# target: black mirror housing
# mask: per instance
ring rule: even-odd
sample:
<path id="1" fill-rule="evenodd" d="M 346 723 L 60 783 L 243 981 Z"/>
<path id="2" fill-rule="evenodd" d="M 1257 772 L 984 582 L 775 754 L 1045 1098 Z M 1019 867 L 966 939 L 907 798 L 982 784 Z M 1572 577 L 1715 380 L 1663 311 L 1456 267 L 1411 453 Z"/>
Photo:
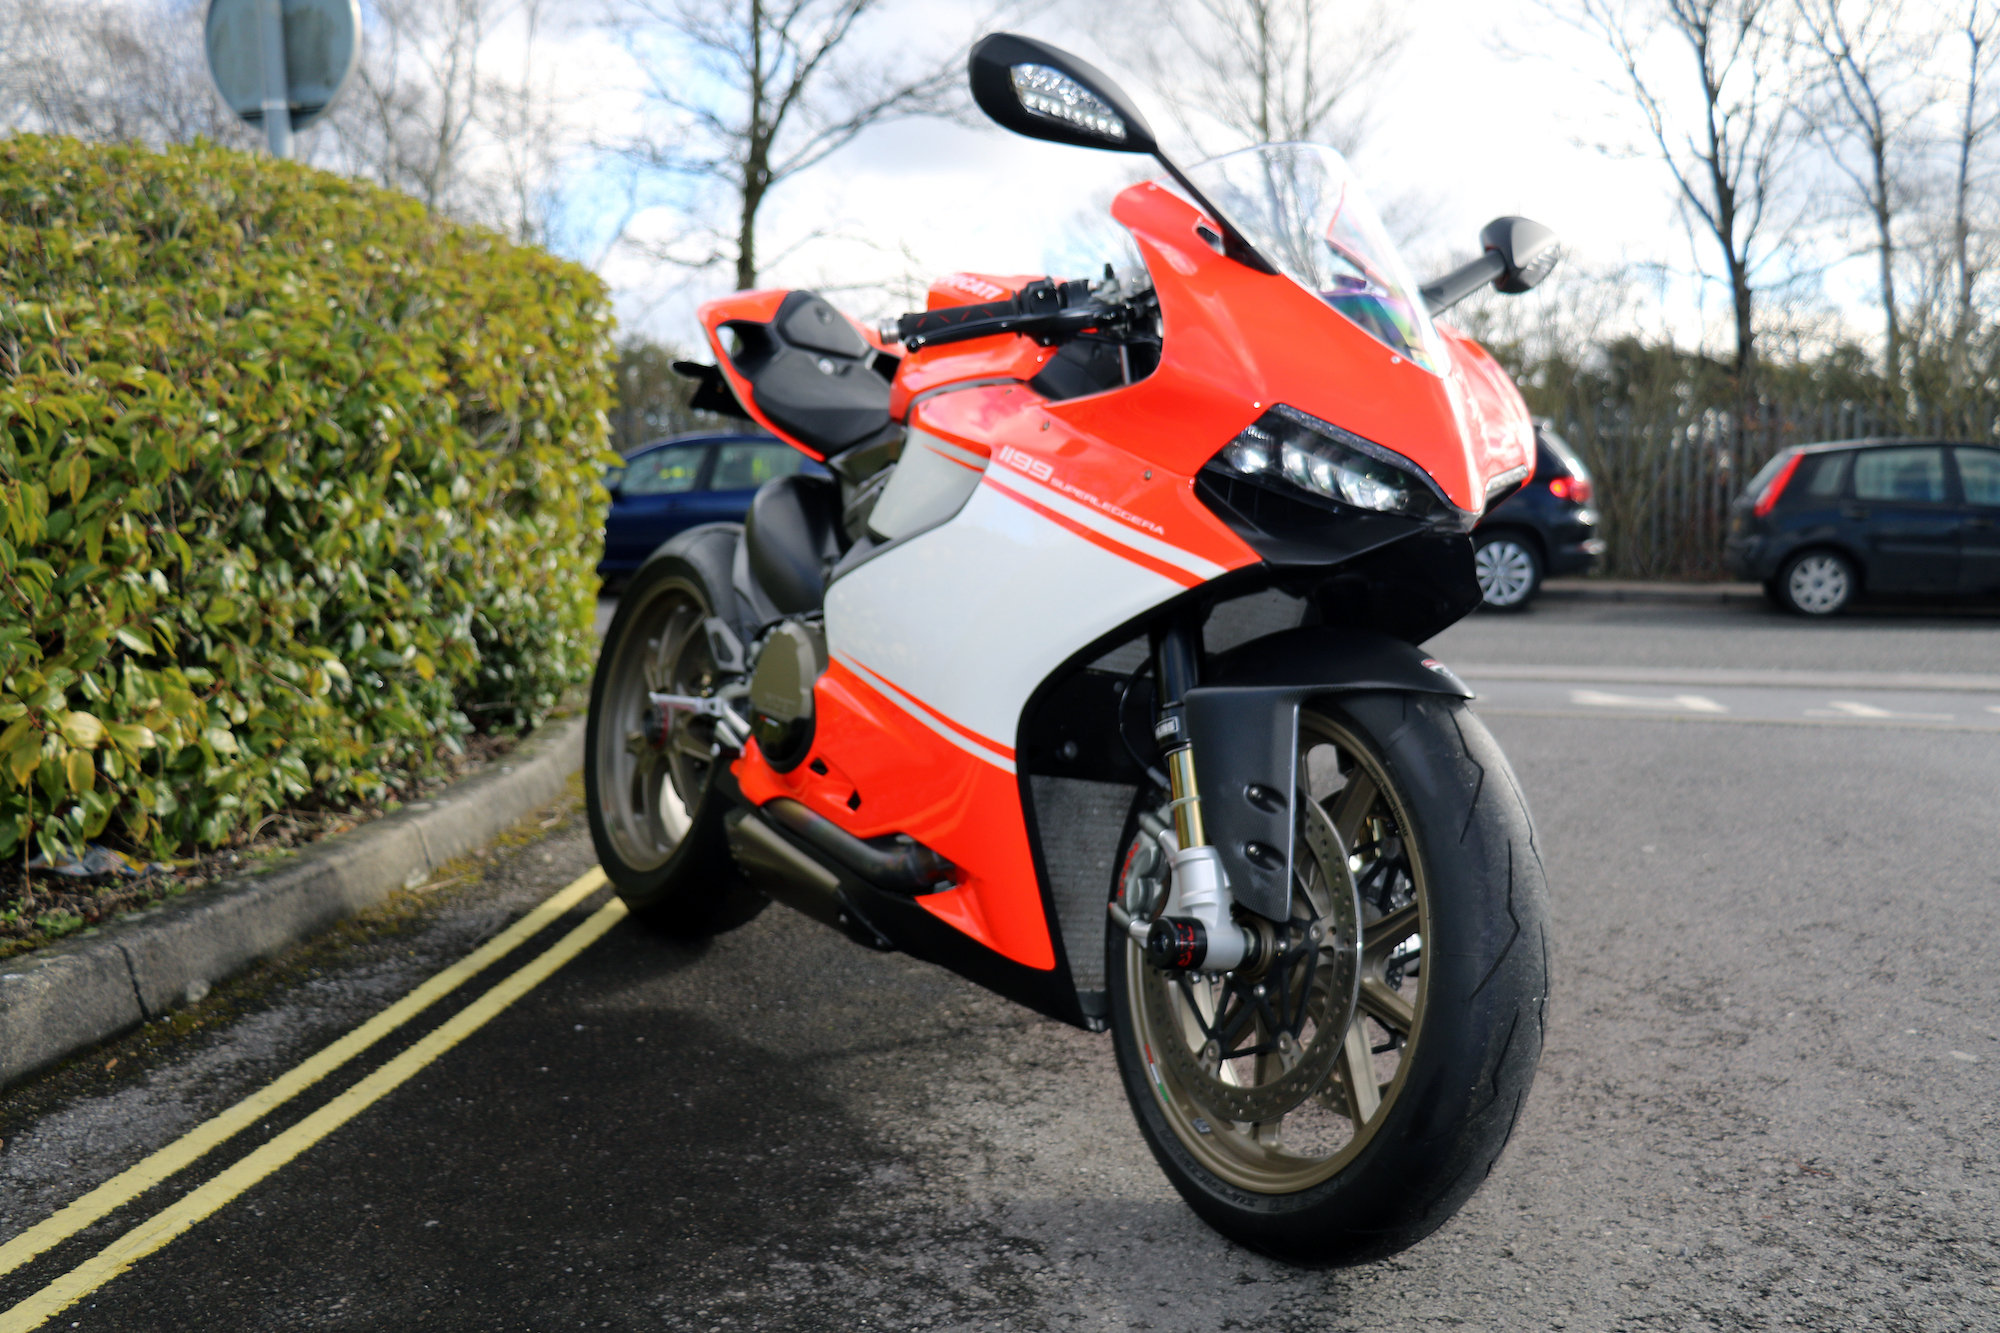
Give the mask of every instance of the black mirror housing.
<path id="1" fill-rule="evenodd" d="M 1481 231 L 1480 240 L 1484 250 L 1498 255 L 1505 268 L 1494 281 L 1495 289 L 1504 294 L 1520 294 L 1532 289 L 1548 276 L 1559 258 L 1557 234 L 1548 227 L 1523 217 L 1507 216 L 1493 220 Z"/>
<path id="2" fill-rule="evenodd" d="M 1143 116 L 1118 86 L 1095 67 L 1047 43 L 1013 34 L 997 33 L 984 37 L 972 49 L 969 61 L 970 86 L 975 102 L 995 123 L 1028 137 L 1076 146 L 1135 153 L 1156 153 L 1157 143 Z"/>

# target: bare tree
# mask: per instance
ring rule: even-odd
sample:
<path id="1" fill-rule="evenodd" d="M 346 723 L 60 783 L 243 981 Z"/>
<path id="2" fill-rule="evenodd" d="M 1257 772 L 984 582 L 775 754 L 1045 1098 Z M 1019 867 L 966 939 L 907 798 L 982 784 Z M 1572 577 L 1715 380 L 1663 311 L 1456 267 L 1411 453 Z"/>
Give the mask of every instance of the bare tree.
<path id="1" fill-rule="evenodd" d="M 710 222 L 694 210 L 680 235 L 647 249 L 654 257 L 692 269 L 731 263 L 738 288 L 754 287 L 760 269 L 778 261 L 759 255 L 759 213 L 774 190 L 850 143 L 870 127 L 895 118 L 944 113 L 956 103 L 964 80 L 961 50 L 942 60 L 910 56 L 901 68 L 884 69 L 881 48 L 853 61 L 843 49 L 884 7 L 880 0 L 625 0 L 610 20 L 642 71 L 653 124 L 619 146 L 633 162 L 691 184 L 698 193 L 721 194 L 725 221 Z"/>
<path id="2" fill-rule="evenodd" d="M 0 126 L 102 142 L 178 143 L 204 137 L 247 146 L 253 139 L 213 89 L 202 48 L 201 9 L 189 0 L 0 0 Z"/>
<path id="3" fill-rule="evenodd" d="M 1644 123 L 1647 148 L 1669 171 L 1691 231 L 1710 240 L 1720 252 L 1732 307 L 1735 347 L 1734 368 L 1745 405 L 1754 404 L 1756 367 L 1755 311 L 1759 271 L 1798 220 L 1791 172 L 1804 129 L 1794 111 L 1790 11 L 1777 0 L 1581 0 L 1573 7 L 1543 0 L 1551 13 L 1608 47 L 1620 74 L 1607 85 L 1634 102 Z"/>
<path id="4" fill-rule="evenodd" d="M 1963 60 L 1952 86 L 1951 101 L 1956 103 L 1951 148 L 1952 207 L 1949 240 L 1949 259 L 1952 282 L 1952 319 L 1948 352 L 1949 384 L 1953 391 L 1962 393 L 1970 381 L 1969 353 L 1977 318 L 1974 306 L 1974 287 L 1979 270 L 1973 259 L 1973 204 L 1976 165 L 1981 150 L 2000 123 L 2000 99 L 1995 98 L 1996 55 L 2000 55 L 2000 10 L 1989 0 L 1968 0 L 1954 17 L 1954 35 L 1963 40 Z"/>
<path id="5" fill-rule="evenodd" d="M 352 88 L 332 117 L 344 163 L 353 172 L 412 195 L 431 209 L 449 211 L 458 203 L 464 151 L 488 88 L 487 46 L 507 0 L 372 0 L 372 23 Z"/>
<path id="6" fill-rule="evenodd" d="M 1371 92 L 1400 57 L 1410 32 L 1405 10 L 1380 0 L 1345 4 L 1324 0 L 1152 0 L 1136 14 L 1128 3 L 1100 8 L 1091 26 L 1100 43 L 1141 69 L 1157 92 L 1170 103 L 1183 130 L 1199 145 L 1217 128 L 1250 143 L 1319 141 L 1351 154 L 1365 138 Z"/>
<path id="7" fill-rule="evenodd" d="M 1902 334 L 1897 297 L 1897 226 L 1930 93 L 1909 40 L 1911 33 L 1901 0 L 1798 0 L 1799 16 L 1810 39 L 1818 78 L 1808 100 L 1811 123 L 1826 147 L 1828 160 L 1852 188 L 1856 203 L 1872 228 L 1884 325 L 1884 392 L 1896 396 L 1902 383 Z"/>

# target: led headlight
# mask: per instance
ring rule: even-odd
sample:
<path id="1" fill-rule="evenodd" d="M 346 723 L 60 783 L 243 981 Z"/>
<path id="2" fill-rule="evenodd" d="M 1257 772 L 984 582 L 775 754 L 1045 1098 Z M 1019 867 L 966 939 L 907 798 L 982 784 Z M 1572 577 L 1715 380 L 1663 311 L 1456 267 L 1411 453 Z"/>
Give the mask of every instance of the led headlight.
<path id="1" fill-rule="evenodd" d="M 1408 459 L 1330 423 L 1281 404 L 1275 406 L 1230 442 L 1215 458 L 1214 465 L 1245 480 L 1322 502 L 1329 501 L 1370 511 L 1407 516 L 1457 530 L 1468 530 L 1479 515 L 1456 508 L 1426 474 Z"/>

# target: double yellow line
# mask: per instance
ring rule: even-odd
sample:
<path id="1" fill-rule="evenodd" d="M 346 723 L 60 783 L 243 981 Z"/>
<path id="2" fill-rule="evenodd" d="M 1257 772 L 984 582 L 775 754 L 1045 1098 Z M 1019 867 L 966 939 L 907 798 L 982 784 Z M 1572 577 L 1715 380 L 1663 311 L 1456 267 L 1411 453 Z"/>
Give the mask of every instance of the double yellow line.
<path id="1" fill-rule="evenodd" d="M 517 970 L 426 1036 L 286 1131 L 125 1234 L 91 1258 L 0 1315 L 0 1333 L 27 1333 L 129 1268 L 285 1165 L 458 1044 L 598 939 L 627 913 L 615 898 L 529 963 Z M 601 868 L 594 868 L 479 949 L 423 983 L 416 990 L 309 1059 L 0 1247 L 0 1276 L 9 1273 L 140 1196 L 359 1055 L 540 932 L 607 883 Z"/>

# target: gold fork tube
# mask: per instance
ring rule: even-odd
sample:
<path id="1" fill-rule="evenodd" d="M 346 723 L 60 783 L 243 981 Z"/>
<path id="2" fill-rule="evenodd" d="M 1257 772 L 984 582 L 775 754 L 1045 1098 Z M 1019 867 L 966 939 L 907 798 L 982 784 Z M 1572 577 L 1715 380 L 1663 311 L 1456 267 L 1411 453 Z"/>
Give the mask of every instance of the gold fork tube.
<path id="1" fill-rule="evenodd" d="M 1192 745 L 1183 745 L 1165 755 L 1176 836 L 1182 849 L 1207 845 L 1195 775 Z"/>

